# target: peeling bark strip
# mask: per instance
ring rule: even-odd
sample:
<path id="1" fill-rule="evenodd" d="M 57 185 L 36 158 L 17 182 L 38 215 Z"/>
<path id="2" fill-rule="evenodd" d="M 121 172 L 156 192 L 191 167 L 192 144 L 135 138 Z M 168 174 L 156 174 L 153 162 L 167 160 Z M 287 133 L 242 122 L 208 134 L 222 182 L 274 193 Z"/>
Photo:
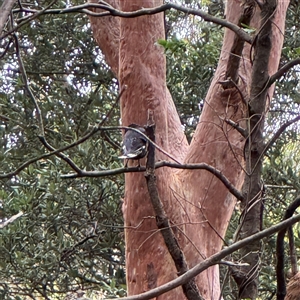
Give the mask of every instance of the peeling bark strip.
<path id="1" fill-rule="evenodd" d="M 147 160 L 145 178 L 146 176 L 147 185 L 150 198 L 156 217 L 156 224 L 162 235 L 165 243 L 172 258 L 174 262 L 179 276 L 187 272 L 188 268 L 185 256 L 181 249 L 175 236 L 170 226 L 169 220 L 166 214 L 161 201 L 159 197 L 154 170 L 155 170 L 155 149 L 154 145 L 150 143 L 148 149 L 148 153 Z M 181 286 L 183 291 L 188 300 L 202 300 L 202 298 L 199 291 L 194 278 Z M 148 137 L 155 143 L 154 125 L 147 127 Z"/>
<path id="2" fill-rule="evenodd" d="M 3 30 L 6 22 L 7 22 L 8 17 L 11 12 L 12 9 L 14 4 L 17 1 L 13 0 L 4 0 L 0 8 L 0 37 L 1 35 Z"/>
<path id="3" fill-rule="evenodd" d="M 268 109 L 266 105 L 268 94 L 267 86 L 269 78 L 269 69 L 270 55 L 272 47 L 271 39 L 273 27 L 273 19 L 276 8 L 276 0 L 269 0 L 260 5 L 261 13 L 261 24 L 255 39 L 254 46 L 254 57 L 252 73 L 252 80 L 250 90 L 250 98 L 248 106 L 248 110 L 249 118 L 247 126 L 248 132 L 248 137 L 245 144 L 246 175 L 242 190 L 245 201 L 242 201 L 243 212 L 241 229 L 239 237 L 242 239 L 258 232 L 262 229 L 262 208 L 263 188 L 261 180 L 262 165 L 264 145 L 263 133 L 265 114 Z M 243 261 L 250 264 L 248 267 L 243 267 L 234 270 L 233 275 L 239 287 L 239 297 L 254 299 L 257 297 L 258 289 L 258 277 L 261 244 L 259 240 L 257 242 L 250 244 L 241 250 L 241 257 L 244 257 Z"/>
<path id="4" fill-rule="evenodd" d="M 229 61 L 227 65 L 226 76 L 227 84 L 223 84 L 223 88 L 233 88 L 238 82 L 239 76 L 239 72 L 238 72 L 241 59 L 244 48 L 245 40 L 239 36 L 235 35 L 233 44 L 230 53 Z M 251 0 L 246 0 L 243 4 L 243 11 L 238 23 L 238 26 L 242 27 L 245 26 L 250 25 L 251 18 L 252 18 L 255 7 L 256 6 L 255 1 Z"/>

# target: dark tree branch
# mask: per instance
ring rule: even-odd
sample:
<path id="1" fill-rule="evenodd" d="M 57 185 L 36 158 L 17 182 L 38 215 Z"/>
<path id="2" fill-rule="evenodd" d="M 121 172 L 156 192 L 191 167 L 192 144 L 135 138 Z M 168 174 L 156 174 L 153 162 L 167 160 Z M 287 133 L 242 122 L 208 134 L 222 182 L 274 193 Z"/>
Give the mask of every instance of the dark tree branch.
<path id="1" fill-rule="evenodd" d="M 22 165 L 15 170 L 11 172 L 3 174 L 0 174 L 0 179 L 10 178 L 17 175 L 18 174 L 23 170 L 29 166 L 29 165 L 46 158 L 61 152 L 65 151 L 78 145 L 82 143 L 92 136 L 94 134 L 100 130 L 96 127 L 94 127 L 89 133 L 80 139 L 66 146 L 46 154 L 31 159 L 22 164 Z"/>
<path id="2" fill-rule="evenodd" d="M 15 34 L 14 35 L 16 46 L 16 50 L 19 64 L 20 70 L 22 77 L 23 83 L 27 92 L 29 96 L 33 102 L 35 109 L 35 113 L 37 118 L 39 130 L 39 135 L 38 137 L 42 143 L 48 150 L 52 151 L 56 151 L 56 149 L 49 144 L 46 139 L 45 136 L 43 121 L 42 113 L 37 101 L 37 100 L 32 92 L 28 82 L 28 80 L 26 72 L 19 49 L 19 43 L 17 38 Z M 76 173 L 80 172 L 80 168 L 69 158 L 64 154 L 60 152 L 57 152 L 56 155 L 57 156 L 64 160 Z"/>
<path id="3" fill-rule="evenodd" d="M 114 109 L 120 98 L 127 87 L 125 86 L 121 91 L 110 110 L 105 117 L 98 126 L 95 126 L 91 131 L 81 138 L 74 142 L 70 144 L 59 149 L 54 149 L 45 139 L 44 135 L 37 136 L 47 149 L 51 151 L 51 152 L 31 159 L 27 161 L 15 170 L 8 173 L 0 174 L 0 179 L 10 178 L 18 174 L 30 165 L 40 160 L 44 159 L 53 155 L 60 157 L 66 161 L 76 173 L 80 177 L 83 171 L 78 167 L 77 167 L 73 161 L 63 154 L 61 153 L 78 145 L 84 142 L 101 129 L 99 126 L 102 126 L 109 117 Z M 35 105 L 37 105 L 37 102 L 34 96 L 32 94 Z M 44 131 L 43 127 L 39 126 L 40 130 Z M 27 83 L 27 88 L 32 93 Z M 26 81 L 27 82 L 27 76 L 25 77 Z M 118 126 L 117 129 L 121 129 Z"/>
<path id="4" fill-rule="evenodd" d="M 69 257 L 77 250 L 75 249 L 82 245 L 89 240 L 94 238 L 98 236 L 96 235 L 91 235 L 86 237 L 72 246 L 63 250 L 62 253 L 61 258 L 60 256 L 60 261 L 62 261 L 67 260 L 65 259 Z"/>
<path id="5" fill-rule="evenodd" d="M 127 90 L 128 86 L 126 85 L 124 85 L 121 89 L 121 90 L 114 103 L 111 108 L 108 112 L 105 117 L 98 125 L 98 127 L 99 127 L 103 126 L 106 121 L 108 120 L 116 106 L 118 104 L 121 97 L 126 90 Z"/>
<path id="6" fill-rule="evenodd" d="M 282 67 L 274 74 L 270 77 L 267 86 L 267 88 L 271 86 L 271 85 L 288 71 L 296 65 L 300 64 L 300 57 L 289 62 Z"/>
<path id="7" fill-rule="evenodd" d="M 272 47 L 272 30 L 274 30 L 273 21 L 277 6 L 277 0 L 269 0 L 263 2 L 261 6 L 260 19 L 260 27 L 252 45 L 254 50 L 253 57 L 253 65 L 251 77 L 251 82 L 248 107 L 248 118 L 247 131 L 249 135 L 245 142 L 244 152 L 246 167 L 246 173 L 242 188 L 242 192 L 244 199 L 241 203 L 241 207 L 244 213 L 239 234 L 239 238 L 242 239 L 246 237 L 262 230 L 263 219 L 263 192 L 261 179 L 263 158 L 262 154 L 264 149 L 264 134 L 263 136 L 265 114 L 267 107 L 268 88 L 266 88 L 269 78 L 270 55 Z M 248 263 L 248 267 L 237 268 L 233 274 L 233 276 L 239 288 L 239 298 L 243 299 L 246 298 L 253 299 L 257 298 L 258 290 L 258 279 L 261 250 L 261 244 L 257 241 L 248 245 L 240 251 L 240 256 L 244 258 L 242 261 Z"/>
<path id="8" fill-rule="evenodd" d="M 17 37 L 15 33 L 13 36 L 15 40 L 16 48 L 16 52 L 19 64 L 20 71 L 22 79 L 25 89 L 33 103 L 36 111 L 36 114 L 38 123 L 39 131 L 40 131 L 39 134 L 44 136 L 44 127 L 43 123 L 42 114 L 36 99 L 33 93 L 32 92 L 28 82 L 28 80 L 26 72 L 21 55 L 19 46 L 19 42 Z"/>
<path id="9" fill-rule="evenodd" d="M 155 148 L 153 144 L 149 144 L 147 160 L 145 178 L 146 176 L 147 185 L 150 198 L 156 217 L 156 224 L 162 235 L 166 246 L 173 260 L 179 275 L 181 275 L 187 272 L 188 268 L 185 256 L 180 247 L 172 229 L 170 226 L 169 220 L 164 209 L 158 193 L 156 182 L 155 171 Z M 182 285 L 183 291 L 188 300 L 199 300 L 203 299 L 200 294 L 194 278 L 193 278 L 188 281 Z M 155 143 L 155 137 L 154 130 L 155 126 L 153 124 L 147 127 L 147 132 L 150 139 Z"/>
<path id="10" fill-rule="evenodd" d="M 238 200 L 243 200 L 242 194 L 236 189 L 222 172 L 215 168 L 205 163 L 195 164 L 177 164 L 166 161 L 160 161 L 155 164 L 156 169 L 163 167 L 167 167 L 181 169 L 197 170 L 202 169 L 206 170 L 213 174 L 228 188 L 229 192 L 233 194 Z M 142 172 L 146 171 L 146 168 L 142 166 L 138 167 L 134 167 L 120 168 L 110 170 L 98 171 L 86 171 L 82 170 L 80 173 L 76 173 L 64 174 L 60 176 L 63 178 L 68 179 L 82 177 L 100 177 L 116 175 L 133 172 Z"/>
<path id="11" fill-rule="evenodd" d="M 280 136 L 285 130 L 288 127 L 294 123 L 300 120 L 300 116 L 297 116 L 297 117 L 285 123 L 278 129 L 274 135 L 269 141 L 266 145 L 263 151 L 262 155 L 264 155 L 273 145 Z"/>
<path id="12" fill-rule="evenodd" d="M 120 299 L 125 300 L 146 300 L 154 298 L 175 288 L 181 285 L 202 272 L 212 266 L 221 263 L 222 259 L 251 243 L 258 241 L 264 238 L 272 235 L 279 231 L 289 227 L 296 223 L 300 221 L 300 215 L 296 215 L 271 227 L 241 240 L 224 249 L 201 262 L 199 264 L 192 268 L 184 274 L 173 280 L 156 288 L 141 294 L 122 298 Z M 112 300 L 117 300 L 116 298 Z"/>
<path id="13" fill-rule="evenodd" d="M 98 125 L 98 130 L 96 131 L 100 130 L 101 126 L 107 121 L 118 103 L 122 95 L 127 88 L 126 84 L 122 89 L 111 108 L 108 112 L 105 117 Z M 69 158 L 65 154 L 61 153 L 63 151 L 59 151 L 56 153 L 56 157 L 57 156 L 64 160 L 77 174 L 79 174 L 83 171 Z M 38 137 L 44 146 L 49 150 L 54 152 L 58 151 L 50 145 L 47 141 L 45 137 L 46 136 L 40 136 Z M 82 137 L 81 142 L 86 140 L 93 134 L 95 129 L 86 136 L 85 136 L 83 141 Z M 76 142 L 72 144 L 75 146 Z"/>
<path id="14" fill-rule="evenodd" d="M 81 171 L 81 169 L 74 163 L 72 159 L 71 159 L 63 153 L 61 152 L 57 152 L 55 155 L 60 158 L 64 160 L 75 172 L 80 173 Z M 55 151 L 58 149 L 56 149 L 49 144 L 46 139 L 45 136 L 38 136 L 39 139 L 44 146 L 50 151 Z"/>
<path id="15" fill-rule="evenodd" d="M 228 28 L 235 32 L 242 40 L 252 44 L 252 37 L 248 34 L 240 27 L 223 19 L 218 18 L 208 14 L 200 10 L 188 8 L 178 5 L 174 3 L 166 3 L 160 6 L 152 8 L 143 8 L 139 10 L 131 12 L 124 12 L 116 9 L 111 6 L 100 2 L 99 4 L 95 3 L 88 3 L 64 9 L 45 9 L 41 11 L 29 9 L 19 9 L 12 11 L 17 13 L 21 11 L 24 12 L 38 14 L 53 14 L 76 13 L 85 13 L 85 14 L 98 17 L 109 16 L 109 15 L 114 16 L 126 18 L 132 18 L 144 15 L 150 15 L 160 13 L 169 10 L 174 9 L 182 12 L 188 14 L 195 15 L 201 17 L 204 21 L 211 22 L 220 26 Z M 106 12 L 96 13 L 88 9 L 95 9 L 97 8 L 102 9 Z M 16 30 L 19 26 L 25 22 L 24 21 L 15 28 L 9 33 L 11 33 Z M 30 19 L 35 18 L 33 15 Z"/>
<path id="16" fill-rule="evenodd" d="M 22 22 L 18 25 L 3 35 L 0 36 L 0 41 L 10 35 L 23 26 L 36 18 L 41 15 L 45 13 L 57 0 L 53 0 L 52 2 L 43 9 L 39 11 L 35 11 L 34 15 L 33 15 L 29 17 L 23 22 Z M 17 10 L 20 12 L 21 12 L 24 10 L 22 9 Z M 16 10 L 11 11 L 14 13 L 15 11 Z M 1 35 L 1 31 L 0 33 Z"/>
<path id="17" fill-rule="evenodd" d="M 284 270 L 285 265 L 284 258 L 284 239 L 286 232 L 289 227 L 284 228 L 278 232 L 276 246 L 277 263 L 276 267 L 277 285 L 277 300 L 284 300 L 286 293 L 286 286 Z M 300 205 L 300 196 L 298 196 L 288 207 L 285 213 L 283 220 L 287 220 L 287 219 L 291 218 L 295 211 Z"/>

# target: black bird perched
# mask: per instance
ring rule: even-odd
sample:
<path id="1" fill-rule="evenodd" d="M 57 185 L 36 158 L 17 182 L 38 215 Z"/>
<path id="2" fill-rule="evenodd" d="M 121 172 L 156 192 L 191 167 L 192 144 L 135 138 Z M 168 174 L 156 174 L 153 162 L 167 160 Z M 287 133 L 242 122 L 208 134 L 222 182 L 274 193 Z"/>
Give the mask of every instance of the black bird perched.
<path id="1" fill-rule="evenodd" d="M 118 158 L 123 159 L 131 159 L 138 160 L 146 156 L 146 155 L 148 151 L 148 140 L 139 133 L 133 130 L 127 129 L 125 129 L 125 133 L 123 141 L 123 155 Z M 128 127 L 134 128 L 139 130 L 141 133 L 146 134 L 146 129 L 136 124 L 130 124 Z"/>

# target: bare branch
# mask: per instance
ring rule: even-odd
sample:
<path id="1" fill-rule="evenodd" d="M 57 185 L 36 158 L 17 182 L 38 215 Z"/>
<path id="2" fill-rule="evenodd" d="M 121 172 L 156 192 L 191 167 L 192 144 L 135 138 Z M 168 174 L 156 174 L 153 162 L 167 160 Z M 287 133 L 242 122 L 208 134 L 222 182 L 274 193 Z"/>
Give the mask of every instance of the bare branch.
<path id="1" fill-rule="evenodd" d="M 235 129 L 245 138 L 247 138 L 248 134 L 247 135 L 247 130 L 239 126 L 239 124 L 230 119 L 222 118 L 224 121 Z"/>
<path id="2" fill-rule="evenodd" d="M 274 135 L 269 141 L 265 147 L 262 153 L 263 156 L 268 150 L 269 150 L 279 137 L 285 130 L 288 127 L 294 123 L 300 120 L 300 116 L 297 116 L 297 117 L 285 123 L 278 129 Z"/>
<path id="3" fill-rule="evenodd" d="M 22 76 L 22 80 L 25 88 L 35 107 L 37 119 L 38 121 L 38 125 L 40 133 L 39 134 L 44 136 L 44 128 L 43 123 L 42 114 L 37 101 L 30 88 L 26 72 L 21 55 L 19 46 L 19 42 L 17 37 L 15 33 L 13 36 L 15 40 L 16 48 L 16 52 L 19 64 L 20 72 Z"/>
<path id="4" fill-rule="evenodd" d="M 46 140 L 44 135 L 38 136 L 40 140 L 47 149 L 51 151 L 51 152 L 31 159 L 27 161 L 15 170 L 8 173 L 0 174 L 0 179 L 9 178 L 15 176 L 30 165 L 40 160 L 44 159 L 53 155 L 57 155 L 68 163 L 73 170 L 80 176 L 83 171 L 78 167 L 76 165 L 72 160 L 65 155 L 61 153 L 78 145 L 84 142 L 100 130 L 99 126 L 103 125 L 110 116 L 115 107 L 123 93 L 127 87 L 126 85 L 120 92 L 111 108 L 105 117 L 98 126 L 93 127 L 93 129 L 83 137 L 72 143 L 59 149 L 53 148 Z M 34 103 L 38 106 L 35 97 L 33 96 Z M 0 118 L 5 118 L 6 121 L 10 119 L 0 115 Z M 32 93 L 28 84 L 27 82 L 27 89 Z M 44 131 L 43 125 L 40 130 Z M 26 75 L 24 79 L 28 80 L 27 79 Z"/>
<path id="5" fill-rule="evenodd" d="M 20 28 L 24 25 L 28 23 L 32 20 L 45 13 L 57 0 L 53 0 L 52 2 L 43 9 L 39 11 L 35 11 L 35 14 L 26 19 L 24 22 L 22 22 L 18 25 L 9 31 L 5 34 L 1 36 L 0 35 L 0 40 L 1 40 L 15 32 L 16 30 Z M 21 12 L 24 10 L 22 9 L 17 10 L 20 12 Z M 15 11 L 16 10 L 13 10 L 13 14 Z"/>
<path id="6" fill-rule="evenodd" d="M 16 0 L 4 0 L 0 8 L 0 34 L 1 34 L 4 28 L 6 22 Z"/>
<path id="7" fill-rule="evenodd" d="M 298 64 L 300 64 L 300 57 L 289 62 L 282 67 L 274 74 L 270 77 L 268 82 L 267 84 L 267 88 L 271 86 L 274 82 L 282 76 L 293 67 Z"/>
<path id="8" fill-rule="evenodd" d="M 156 169 L 163 167 L 168 167 L 180 169 L 185 169 L 196 170 L 203 169 L 208 171 L 216 176 L 228 189 L 238 200 L 242 200 L 243 198 L 242 194 L 236 189 L 222 172 L 215 168 L 205 163 L 195 164 L 177 164 L 166 161 L 160 161 L 155 164 Z M 98 171 L 87 171 L 81 170 L 80 174 L 75 173 L 65 174 L 61 175 L 62 178 L 66 178 L 89 177 L 101 177 L 115 175 L 132 172 L 142 172 L 146 171 L 146 168 L 142 166 L 138 167 L 119 168 L 110 170 Z"/>
<path id="9" fill-rule="evenodd" d="M 19 212 L 18 214 L 14 215 L 7 220 L 3 222 L 0 222 L 0 229 L 4 228 L 6 226 L 14 221 L 18 218 L 23 215 L 23 212 Z"/>
<path id="10" fill-rule="evenodd" d="M 81 169 L 67 156 L 61 152 L 57 152 L 55 155 L 64 160 L 75 172 L 80 173 L 81 171 Z M 38 136 L 39 139 L 44 146 L 50 151 L 55 151 L 58 149 L 56 149 L 48 143 L 45 137 L 46 136 Z"/>
<path id="11" fill-rule="evenodd" d="M 9 178 L 15 176 L 30 165 L 38 161 L 46 158 L 56 154 L 67 150 L 84 142 L 85 141 L 98 131 L 98 127 L 94 127 L 89 133 L 80 139 L 68 145 L 56 150 L 46 154 L 31 159 L 22 164 L 22 165 L 15 170 L 8 173 L 2 174 L 0 174 L 0 179 Z"/>
<path id="12" fill-rule="evenodd" d="M 114 16 L 126 18 L 132 18 L 144 15 L 150 15 L 160 13 L 169 10 L 174 9 L 182 12 L 187 14 L 195 15 L 201 17 L 205 21 L 213 23 L 230 29 L 238 35 L 242 40 L 247 42 L 251 44 L 252 40 L 251 36 L 245 32 L 242 28 L 234 24 L 223 19 L 218 18 L 208 14 L 200 10 L 196 9 L 189 8 L 178 5 L 174 3 L 166 3 L 160 6 L 152 8 L 144 8 L 131 12 L 124 12 L 116 9 L 109 5 L 93 3 L 88 3 L 76 6 L 64 9 L 51 9 L 43 10 L 42 14 L 53 14 L 76 13 L 85 13 L 85 14 L 98 17 L 109 16 L 109 15 Z M 21 10 L 30 13 L 41 13 L 41 11 L 34 10 L 30 9 Z M 96 13 L 88 9 L 92 9 L 98 8 L 106 11 L 104 12 Z M 16 12 L 20 12 L 20 10 L 13 10 Z"/>

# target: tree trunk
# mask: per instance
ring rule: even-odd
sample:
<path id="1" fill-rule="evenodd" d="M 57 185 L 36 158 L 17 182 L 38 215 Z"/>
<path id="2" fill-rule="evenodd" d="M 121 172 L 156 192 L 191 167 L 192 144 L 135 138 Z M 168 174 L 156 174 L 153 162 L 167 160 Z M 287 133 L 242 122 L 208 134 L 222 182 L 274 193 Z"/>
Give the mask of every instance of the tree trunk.
<path id="1" fill-rule="evenodd" d="M 224 120 L 230 119 L 246 129 L 247 105 L 251 73 L 250 46 L 240 41 L 237 48 L 235 34 L 226 28 L 219 64 L 206 98 L 206 102 L 197 128 L 190 146 L 187 144 L 174 103 L 166 87 L 166 78 L 165 59 L 162 48 L 156 44 L 157 40 L 164 38 L 164 26 L 163 13 L 160 14 L 123 19 L 112 17 L 98 18 L 90 17 L 94 35 L 105 56 L 107 61 L 118 78 L 121 87 L 127 84 L 128 88 L 121 98 L 122 125 L 134 123 L 146 125 L 148 109 L 153 110 L 156 127 L 156 141 L 158 145 L 171 154 L 178 160 L 187 163 L 197 163 L 204 162 L 220 170 L 236 188 L 240 188 L 243 182 L 244 148 L 245 138 Z M 156 173 L 160 197 L 190 267 L 220 250 L 223 244 L 223 239 L 236 201 L 222 183 L 212 174 L 203 170 L 184 170 L 178 171 L 161 167 Z M 125 177 L 125 194 L 123 208 L 125 225 L 127 286 L 129 295 L 139 294 L 176 278 L 176 270 L 155 222 L 155 216 L 147 192 L 146 181 L 142 173 L 127 173 Z M 219 299 L 220 291 L 218 266 L 214 266 L 199 275 L 197 281 L 202 296 L 206 299 Z M 124 11 L 129 11 L 161 5 L 161 0 L 126 0 L 118 2 L 114 0 L 108 3 Z M 226 17 L 231 23 L 239 24 L 245 11 L 241 1 L 228 0 Z M 184 299 L 181 287 L 159 297 L 157 299 Z M 254 15 L 249 18 L 250 25 L 257 28 L 260 21 L 258 7 Z M 277 67 L 280 53 L 274 51 L 270 58 L 269 65 Z M 242 59 L 235 61 L 236 68 L 231 68 L 236 53 L 242 54 Z M 165 155 L 156 151 L 157 160 L 168 159 Z M 282 36 L 272 46 L 281 45 Z M 233 79 L 234 84 L 219 84 Z"/>
<path id="2" fill-rule="evenodd" d="M 296 275 L 291 278 L 287 286 L 287 293 L 285 298 L 283 299 L 288 300 L 300 300 L 300 273 L 297 273 Z"/>
<path id="3" fill-rule="evenodd" d="M 241 204 L 243 211 L 241 219 L 241 228 L 237 235 L 242 239 L 258 232 L 262 229 L 263 203 L 263 186 L 261 178 L 262 168 L 262 163 L 264 155 L 264 122 L 274 90 L 274 85 L 270 88 L 267 87 L 269 77 L 277 71 L 283 42 L 284 23 L 288 2 L 269 0 L 261 4 L 260 10 L 258 10 L 259 18 L 258 29 L 253 45 L 253 63 L 248 106 L 247 137 L 245 147 L 246 173 L 247 171 L 242 189 L 244 199 Z M 256 299 L 258 290 L 258 272 L 260 268 L 261 241 L 257 241 L 248 245 L 241 250 L 239 259 L 249 264 L 249 267 L 233 268 L 233 276 L 239 286 L 239 298 Z"/>

